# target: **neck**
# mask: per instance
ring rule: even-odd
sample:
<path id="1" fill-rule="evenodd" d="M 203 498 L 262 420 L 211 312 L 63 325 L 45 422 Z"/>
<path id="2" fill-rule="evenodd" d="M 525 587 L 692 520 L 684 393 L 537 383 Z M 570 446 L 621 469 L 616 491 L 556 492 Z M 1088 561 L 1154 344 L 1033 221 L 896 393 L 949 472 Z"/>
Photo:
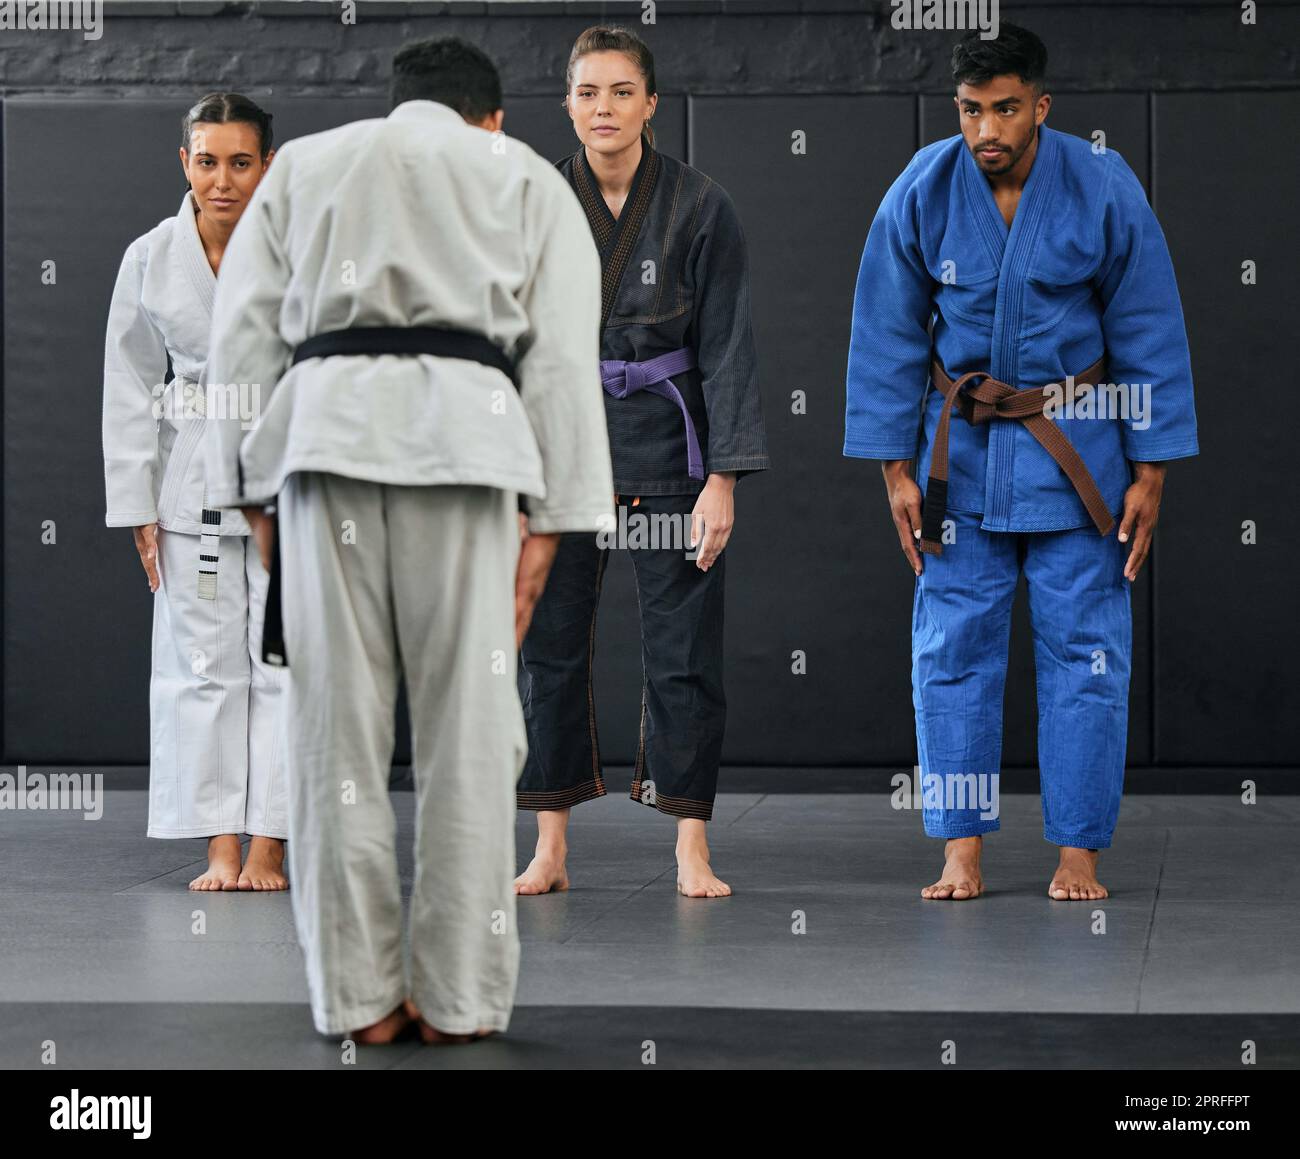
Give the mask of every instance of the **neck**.
<path id="1" fill-rule="evenodd" d="M 222 253 L 233 231 L 234 223 L 227 224 L 214 222 L 198 208 L 197 200 L 192 197 L 192 201 L 196 208 L 196 223 L 199 234 L 206 251 L 215 252 L 218 256 Z"/>
<path id="2" fill-rule="evenodd" d="M 602 191 L 622 195 L 629 191 L 643 153 L 642 138 L 639 134 L 634 144 L 614 154 L 593 152 L 589 147 L 583 147 L 586 160 Z"/>

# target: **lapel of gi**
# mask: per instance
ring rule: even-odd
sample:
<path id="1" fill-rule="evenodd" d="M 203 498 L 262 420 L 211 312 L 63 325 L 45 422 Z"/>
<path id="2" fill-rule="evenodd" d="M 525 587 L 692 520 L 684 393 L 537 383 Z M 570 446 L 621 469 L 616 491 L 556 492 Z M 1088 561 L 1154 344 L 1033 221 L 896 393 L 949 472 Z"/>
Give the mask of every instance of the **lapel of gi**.
<path id="1" fill-rule="evenodd" d="M 178 215 L 182 239 L 179 247 L 186 272 L 192 283 L 199 300 L 210 314 L 214 306 L 216 278 L 208 261 L 198 229 L 191 192 L 187 192 L 182 202 Z"/>
<path id="2" fill-rule="evenodd" d="M 586 214 L 601 257 L 602 269 L 602 308 L 601 331 L 606 327 L 629 259 L 647 213 L 661 168 L 660 155 L 643 139 L 641 160 L 622 211 L 616 220 L 607 206 L 585 158 L 585 148 L 580 147 L 574 156 L 572 168 L 575 190 Z"/>

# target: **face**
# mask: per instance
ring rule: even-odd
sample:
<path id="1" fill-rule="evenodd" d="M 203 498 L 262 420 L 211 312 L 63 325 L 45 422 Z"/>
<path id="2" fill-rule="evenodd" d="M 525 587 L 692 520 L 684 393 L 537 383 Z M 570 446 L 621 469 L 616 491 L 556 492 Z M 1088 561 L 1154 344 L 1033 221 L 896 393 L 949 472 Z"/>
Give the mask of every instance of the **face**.
<path id="1" fill-rule="evenodd" d="M 593 152 L 614 154 L 634 145 L 641 134 L 645 120 L 651 116 L 657 103 L 657 95 L 647 94 L 645 82 L 635 62 L 623 52 L 597 52 L 582 56 L 575 65 L 572 85 L 567 95 L 566 103 L 577 137 Z"/>
<path id="2" fill-rule="evenodd" d="M 982 171 L 988 176 L 1002 175 L 1013 169 L 1036 138 L 1037 127 L 1046 117 L 1051 99 L 1046 93 L 1035 100 L 1033 87 L 1014 75 L 1001 75 L 982 85 L 962 84 L 958 86 L 955 101 L 965 142 Z"/>
<path id="3" fill-rule="evenodd" d="M 200 212 L 215 222 L 232 225 L 239 219 L 274 154 L 270 153 L 264 163 L 261 157 L 258 133 L 254 125 L 246 122 L 213 123 L 196 122 L 192 125 L 190 149 L 180 148 L 180 159 Z"/>

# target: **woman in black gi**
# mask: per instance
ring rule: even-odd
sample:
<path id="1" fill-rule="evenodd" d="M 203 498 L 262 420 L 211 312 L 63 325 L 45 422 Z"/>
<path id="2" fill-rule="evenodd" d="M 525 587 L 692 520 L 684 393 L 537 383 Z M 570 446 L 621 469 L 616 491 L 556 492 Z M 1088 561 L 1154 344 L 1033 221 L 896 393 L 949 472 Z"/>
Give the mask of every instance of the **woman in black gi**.
<path id="1" fill-rule="evenodd" d="M 727 897 L 731 888 L 711 871 L 705 827 L 712 814 L 725 720 L 723 648 L 724 549 L 733 525 L 733 491 L 738 477 L 769 467 L 753 350 L 745 240 L 728 194 L 703 173 L 654 149 L 650 122 L 657 103 L 653 57 L 639 37 L 625 29 L 597 27 L 586 30 L 573 46 L 566 77 L 566 107 L 582 146 L 557 166 L 571 183 L 589 219 L 602 263 L 602 371 L 619 525 L 629 531 L 612 545 L 631 548 L 638 594 L 644 671 L 639 743 L 631 796 L 677 818 L 678 890 L 689 897 Z M 515 882 L 519 895 L 567 889 L 566 833 L 570 807 L 604 794 L 592 690 L 595 619 L 610 538 L 576 533 L 564 535 L 522 649 L 521 689 L 531 751 L 518 787 L 518 807 L 538 811 L 536 856 Z"/>

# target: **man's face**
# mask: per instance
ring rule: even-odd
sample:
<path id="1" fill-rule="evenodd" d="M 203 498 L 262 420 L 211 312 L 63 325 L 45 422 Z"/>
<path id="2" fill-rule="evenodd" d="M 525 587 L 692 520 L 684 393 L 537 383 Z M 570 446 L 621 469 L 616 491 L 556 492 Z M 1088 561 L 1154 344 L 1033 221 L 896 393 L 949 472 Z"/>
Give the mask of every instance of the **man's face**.
<path id="1" fill-rule="evenodd" d="M 1034 141 L 1038 125 L 1045 119 L 1051 98 L 1045 94 L 1036 99 L 1033 87 L 1014 74 L 996 76 L 982 85 L 962 84 L 958 86 L 955 98 L 964 140 L 985 176 L 998 176 L 1012 170 Z"/>

